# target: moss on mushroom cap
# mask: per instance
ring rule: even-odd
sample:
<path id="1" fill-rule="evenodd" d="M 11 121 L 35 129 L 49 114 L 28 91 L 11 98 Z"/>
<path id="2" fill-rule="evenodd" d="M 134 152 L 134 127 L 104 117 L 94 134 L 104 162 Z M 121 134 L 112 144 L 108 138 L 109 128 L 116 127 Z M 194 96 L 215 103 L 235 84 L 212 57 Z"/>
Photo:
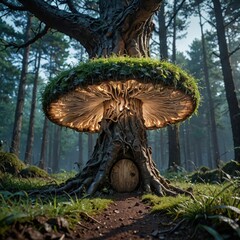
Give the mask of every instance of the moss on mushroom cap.
<path id="1" fill-rule="evenodd" d="M 143 117 L 145 121 L 146 128 L 151 129 L 162 127 L 168 124 L 176 123 L 185 119 L 191 115 L 197 108 L 199 104 L 200 96 L 195 79 L 177 66 L 168 62 L 155 60 L 146 58 L 111 57 L 91 60 L 64 72 L 52 80 L 46 87 L 42 95 L 43 109 L 48 118 L 57 124 L 75 129 L 79 131 L 86 131 L 97 132 L 103 113 L 103 101 L 118 98 L 117 100 L 125 98 L 137 98 L 143 101 Z"/>

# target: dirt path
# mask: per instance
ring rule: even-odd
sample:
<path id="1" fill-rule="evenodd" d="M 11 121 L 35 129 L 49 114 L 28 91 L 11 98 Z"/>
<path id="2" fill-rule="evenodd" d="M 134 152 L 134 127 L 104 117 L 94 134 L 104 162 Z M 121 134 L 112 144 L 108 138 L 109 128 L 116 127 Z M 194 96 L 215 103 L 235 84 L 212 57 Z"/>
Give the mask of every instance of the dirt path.
<path id="1" fill-rule="evenodd" d="M 95 217 L 96 221 L 92 221 L 83 223 L 87 228 L 82 230 L 79 236 L 85 239 L 92 239 L 97 240 L 104 239 L 137 239 L 142 238 L 147 239 L 151 239 L 151 234 L 157 227 L 157 221 L 153 221 L 155 217 L 148 215 L 150 207 L 144 204 L 140 201 L 139 197 L 135 196 L 125 196 L 117 197 L 113 204 L 110 205 L 108 209 L 101 214 Z M 149 225 L 149 219 L 152 222 Z"/>
<path id="2" fill-rule="evenodd" d="M 118 240 L 122 239 L 126 240 L 137 239 L 153 239 L 176 240 L 185 240 L 190 239 L 192 228 L 188 226 L 183 225 L 171 234 L 165 234 L 161 232 L 173 228 L 178 223 L 171 223 L 173 219 L 165 213 L 152 214 L 149 204 L 143 203 L 140 196 L 136 194 L 118 194 L 113 197 L 113 203 L 104 211 L 97 216 L 91 217 L 83 213 L 81 220 L 73 232 L 69 229 L 64 218 L 50 219 L 42 218 L 38 218 L 31 223 L 27 224 L 17 224 L 13 226 L 8 235 L 4 240 L 66 240 Z M 57 226 L 53 228 L 49 228 L 50 225 Z M 0 240 L 3 239 L 0 233 Z M 38 230 L 33 226 L 38 226 Z"/>
<path id="3" fill-rule="evenodd" d="M 120 194 L 122 195 L 116 195 L 113 205 L 112 203 L 102 214 L 94 217 L 94 219 L 88 219 L 88 221 L 82 222 L 80 227 L 76 229 L 76 237 L 79 237 L 80 239 L 93 240 L 117 240 L 122 239 L 126 240 L 135 239 L 182 239 L 188 239 L 187 237 L 188 235 L 186 231 L 182 232 L 177 232 L 168 236 L 163 234 L 159 234 L 159 232 L 168 229 L 172 227 L 165 225 L 171 221 L 170 217 L 166 216 L 166 214 L 150 214 L 151 207 L 148 205 L 143 203 L 138 195 L 134 195 Z"/>

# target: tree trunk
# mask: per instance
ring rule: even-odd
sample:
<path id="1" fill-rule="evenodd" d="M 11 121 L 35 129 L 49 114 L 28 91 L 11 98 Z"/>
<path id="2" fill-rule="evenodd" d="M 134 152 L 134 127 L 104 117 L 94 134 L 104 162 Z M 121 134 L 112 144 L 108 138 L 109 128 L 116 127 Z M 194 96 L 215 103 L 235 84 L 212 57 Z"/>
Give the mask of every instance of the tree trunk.
<path id="1" fill-rule="evenodd" d="M 174 125 L 172 126 L 168 126 L 168 130 L 169 146 L 169 168 L 176 165 L 179 166 L 181 165 L 180 146 L 179 139 L 179 125 Z M 172 52 L 172 62 L 175 63 L 176 61 L 176 13 L 177 9 L 176 8 L 176 0 L 174 0 L 173 14 L 175 14 L 175 15 L 173 19 L 173 25 Z"/>
<path id="2" fill-rule="evenodd" d="M 233 77 L 232 71 L 230 63 L 230 59 L 228 50 L 227 41 L 226 43 L 225 28 L 222 13 L 221 5 L 219 0 L 215 0 L 213 1 L 216 20 L 216 24 L 218 40 L 220 53 L 220 57 L 225 87 L 226 95 L 227 100 L 229 109 L 231 125 L 232 129 L 234 148 L 235 160 L 239 162 L 240 162 L 240 109 L 236 94 Z"/>
<path id="3" fill-rule="evenodd" d="M 187 121 L 185 124 L 185 130 L 186 134 L 185 138 L 186 148 L 186 168 L 188 171 L 192 170 L 192 163 L 191 152 L 190 141 L 191 143 L 190 138 L 190 129 L 189 124 Z"/>
<path id="4" fill-rule="evenodd" d="M 160 7 L 160 11 L 158 13 L 159 32 L 160 52 L 161 59 L 167 60 L 168 59 L 168 55 L 167 38 L 167 31 L 166 27 L 165 12 L 165 7 L 163 2 L 161 9 Z"/>
<path id="5" fill-rule="evenodd" d="M 43 132 L 42 137 L 41 152 L 40 156 L 39 167 L 43 169 L 46 169 L 46 165 L 47 151 L 48 135 L 48 120 L 46 116 L 44 119 Z"/>
<path id="6" fill-rule="evenodd" d="M 33 87 L 32 94 L 31 111 L 30 116 L 28 133 L 27 140 L 27 144 L 25 154 L 25 163 L 30 164 L 32 164 L 32 153 L 34 138 L 34 124 L 35 116 L 36 102 L 37 92 L 39 73 L 41 57 L 41 52 L 40 54 L 39 52 L 37 57 L 36 55 L 35 72 Z"/>
<path id="7" fill-rule="evenodd" d="M 215 117 L 214 104 L 212 96 L 211 85 L 210 87 L 209 73 L 207 59 L 207 53 L 204 35 L 203 31 L 203 27 L 202 20 L 200 12 L 200 5 L 198 5 L 198 10 L 200 23 L 201 33 L 202 48 L 203 54 L 203 60 L 204 74 L 207 92 L 207 95 L 209 107 L 210 122 L 211 132 L 211 137 L 213 149 L 213 157 L 215 165 L 215 167 L 219 167 L 220 160 L 218 142 L 217 133 L 217 129 Z"/>
<path id="8" fill-rule="evenodd" d="M 88 138 L 88 159 L 90 159 L 92 154 L 93 148 L 93 134 L 89 133 L 87 134 Z"/>
<path id="9" fill-rule="evenodd" d="M 108 100 L 104 102 L 104 112 L 101 124 L 101 130 L 91 158 L 89 160 L 81 173 L 57 191 L 67 191 L 71 194 L 82 194 L 85 190 L 87 194 L 92 194 L 104 187 L 112 186 L 110 178 L 111 174 L 114 168 L 114 174 L 122 176 L 121 169 L 114 165 L 118 165 L 120 160 L 126 159 L 133 162 L 139 172 L 139 181 L 135 186 L 141 187 L 144 191 L 148 192 L 152 191 L 160 195 L 166 194 L 171 195 L 175 195 L 180 190 L 168 184 L 160 175 L 151 157 L 151 150 L 148 146 L 147 141 L 146 129 L 144 123 L 142 112 L 142 100 L 129 98 L 121 92 L 114 95 L 114 100 Z M 121 192 L 129 192 L 129 187 L 136 178 L 136 171 L 133 172 L 129 167 L 128 177 L 122 178 L 121 187 Z"/>
<path id="10" fill-rule="evenodd" d="M 173 125 L 175 126 L 168 126 L 168 130 L 169 146 L 169 165 L 168 167 L 170 168 L 175 165 L 179 166 L 181 165 L 180 154 L 179 134 L 179 129 L 178 125 Z"/>
<path id="11" fill-rule="evenodd" d="M 60 154 L 61 148 L 61 130 L 62 128 L 56 125 L 53 128 L 53 139 L 52 158 L 52 169 L 53 173 L 57 173 L 55 172 L 59 171 Z"/>
<path id="12" fill-rule="evenodd" d="M 83 166 L 83 134 L 81 133 L 79 133 L 78 141 L 79 151 L 78 157 L 78 161 L 77 166 L 78 164 L 79 171 L 81 171 Z"/>
<path id="13" fill-rule="evenodd" d="M 22 64 L 22 67 L 20 81 L 18 90 L 17 103 L 16 109 L 15 112 L 15 118 L 13 130 L 12 139 L 10 150 L 10 152 L 15 154 L 19 157 L 20 145 L 20 140 L 22 128 L 23 110 L 24 106 L 25 94 L 26 83 L 28 68 L 28 61 L 30 49 L 30 45 L 24 49 Z M 26 29 L 25 36 L 25 42 L 26 42 L 30 39 L 31 31 L 32 18 L 33 18 L 29 13 L 28 16 Z"/>

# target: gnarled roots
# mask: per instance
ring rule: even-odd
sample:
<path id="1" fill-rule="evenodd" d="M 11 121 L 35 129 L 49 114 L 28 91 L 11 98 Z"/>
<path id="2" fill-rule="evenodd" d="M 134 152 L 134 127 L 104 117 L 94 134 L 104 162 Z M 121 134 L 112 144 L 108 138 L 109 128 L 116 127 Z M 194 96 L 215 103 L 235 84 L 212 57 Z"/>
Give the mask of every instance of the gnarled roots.
<path id="1" fill-rule="evenodd" d="M 84 169 L 76 176 L 54 190 L 57 193 L 66 192 L 70 194 L 75 194 L 79 196 L 86 194 L 91 195 L 105 187 L 111 187 L 110 178 L 111 169 L 117 161 L 124 159 L 128 159 L 134 162 L 138 169 L 140 178 L 138 188 L 143 190 L 145 192 L 152 192 L 158 195 L 169 195 L 173 196 L 184 193 L 190 195 L 191 193 L 175 187 L 171 185 L 168 181 L 161 176 L 154 163 L 151 156 L 151 150 L 148 146 L 146 132 L 142 115 L 142 102 L 137 99 L 128 99 L 127 106 L 116 101 L 110 100 L 105 102 L 105 109 L 104 116 L 101 122 L 101 131 L 91 158 L 87 163 Z M 121 181 L 125 181 L 125 179 L 121 179 Z"/>

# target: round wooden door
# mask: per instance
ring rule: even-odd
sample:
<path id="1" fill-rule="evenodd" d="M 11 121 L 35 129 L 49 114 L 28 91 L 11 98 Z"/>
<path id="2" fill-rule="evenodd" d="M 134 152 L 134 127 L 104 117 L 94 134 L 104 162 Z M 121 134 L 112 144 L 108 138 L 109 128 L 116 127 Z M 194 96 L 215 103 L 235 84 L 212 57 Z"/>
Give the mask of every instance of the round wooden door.
<path id="1" fill-rule="evenodd" d="M 139 172 L 137 167 L 135 163 L 132 161 L 128 159 L 121 159 L 113 166 L 111 171 L 110 178 L 112 187 L 118 192 L 131 192 L 135 190 L 139 183 Z"/>

